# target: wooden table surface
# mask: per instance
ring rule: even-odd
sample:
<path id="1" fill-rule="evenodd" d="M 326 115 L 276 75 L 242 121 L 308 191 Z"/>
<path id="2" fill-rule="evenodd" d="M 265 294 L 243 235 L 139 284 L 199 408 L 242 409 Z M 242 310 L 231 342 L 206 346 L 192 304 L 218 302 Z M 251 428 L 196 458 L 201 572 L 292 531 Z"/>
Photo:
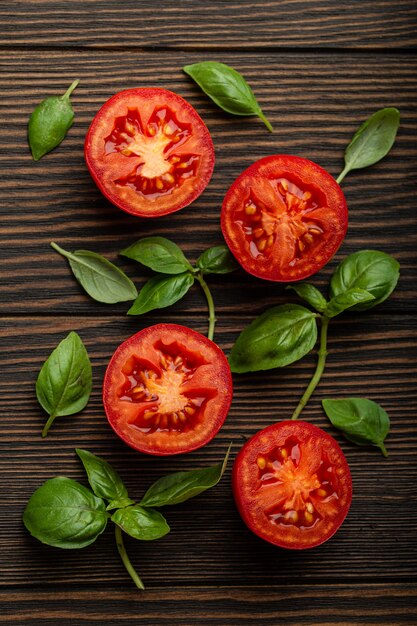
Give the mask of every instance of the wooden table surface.
<path id="1" fill-rule="evenodd" d="M 2 169 L 1 232 L 1 411 L 0 624 L 192 625 L 287 624 L 417 624 L 416 434 L 416 157 L 417 153 L 416 6 L 414 2 L 302 0 L 202 1 L 23 0 L 0 3 L 0 58 L 2 73 L 0 156 Z M 283 551 L 251 535 L 234 509 L 230 483 L 231 464 L 218 487 L 166 512 L 173 532 L 157 543 L 126 540 L 128 551 L 148 589 L 137 592 L 119 560 L 110 529 L 84 551 L 62 551 L 41 545 L 24 530 L 20 515 L 31 493 L 45 480 L 59 474 L 86 482 L 73 448 L 84 447 L 112 462 L 134 496 L 139 497 L 151 482 L 169 472 L 205 466 L 219 461 L 231 439 L 233 459 L 246 437 L 291 414 L 315 366 L 315 352 L 285 369 L 234 377 L 234 402 L 224 427 L 208 446 L 189 455 L 159 459 L 134 452 L 114 436 L 105 419 L 100 392 L 104 370 L 114 349 L 135 331 L 161 321 L 182 323 L 205 334 L 208 317 L 202 295 L 196 287 L 178 305 L 139 317 L 125 317 L 126 305 L 100 305 L 87 297 L 74 280 L 65 261 L 48 247 L 53 239 L 67 249 L 89 248 L 117 262 L 139 286 L 150 274 L 116 254 L 141 236 L 158 235 L 173 238 L 193 260 L 208 246 L 220 243 L 219 211 L 223 196 L 235 177 L 256 159 L 270 154 L 289 153 L 312 159 L 336 176 L 342 168 L 344 148 L 361 122 L 384 105 L 400 108 L 402 124 L 391 154 L 372 168 L 350 173 L 343 184 L 350 211 L 349 234 L 334 259 L 313 280 L 323 290 L 337 263 L 347 254 L 367 247 L 392 253 L 401 264 L 401 280 L 392 298 L 366 314 L 346 314 L 334 321 L 330 332 L 328 365 L 321 385 L 302 416 L 336 436 L 346 455 L 353 475 L 354 495 L 350 513 L 337 535 L 319 548 L 299 552 Z M 83 159 L 83 137 L 97 109 L 116 91 L 137 86 L 161 86 L 179 93 L 196 108 L 210 129 L 216 150 L 216 165 L 211 184 L 193 205 L 171 216 L 145 221 L 124 214 L 104 199 L 90 178 Z M 78 416 L 58 419 L 46 440 L 39 438 L 45 415 L 36 402 L 34 383 L 44 358 L 71 329 L 78 332 L 88 348 L 93 364 L 93 390 L 89 406 Z M 241 329 L 268 307 L 297 299 L 277 284 L 257 280 L 241 271 L 234 275 L 209 277 L 217 307 L 216 341 L 227 354 Z M 204 60 L 224 61 L 244 74 L 275 129 L 271 135 L 257 118 L 234 118 L 220 111 L 181 70 L 183 65 Z M 322 397 L 363 396 L 379 402 L 391 416 L 392 426 L 387 442 L 388 460 L 373 449 L 354 447 L 332 428 L 321 410 Z M 42 97 L 62 93 L 76 77 L 81 81 L 73 96 L 75 122 L 61 146 L 37 163 L 31 160 L 26 137 L 28 116 Z"/>

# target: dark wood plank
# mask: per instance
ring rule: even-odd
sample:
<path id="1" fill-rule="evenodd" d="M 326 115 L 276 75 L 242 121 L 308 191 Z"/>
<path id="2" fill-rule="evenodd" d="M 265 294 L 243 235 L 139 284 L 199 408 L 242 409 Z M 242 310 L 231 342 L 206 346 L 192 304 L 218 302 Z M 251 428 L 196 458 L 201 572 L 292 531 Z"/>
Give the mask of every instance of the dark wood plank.
<path id="1" fill-rule="evenodd" d="M 0 8 L 2 46 L 78 46 L 128 48 L 147 48 L 164 47 L 178 49 L 199 49 L 208 52 L 216 49 L 275 48 L 303 46 L 313 49 L 317 47 L 358 48 L 370 47 L 384 50 L 390 47 L 415 47 L 416 6 L 411 0 L 399 0 L 395 3 L 378 0 L 371 2 L 352 1 L 347 9 L 346 4 L 329 0 L 286 0 L 279 2 L 264 0 L 215 0 L 209 3 L 198 0 L 183 0 L 174 4 L 168 0 L 161 0 L 157 3 L 131 0 L 126 0 L 121 7 L 110 0 L 79 0 L 69 3 L 64 0 L 23 0 L 12 3 L 3 2 Z"/>
<path id="2" fill-rule="evenodd" d="M 3 609 L 0 622 L 15 626 L 33 623 L 39 626 L 58 623 L 64 626 L 99 623 L 108 626 L 130 625 L 163 626 L 168 622 L 173 626 L 196 626 L 200 624 L 215 626 L 226 626 L 268 624 L 288 624 L 292 626 L 304 626 L 315 624 L 322 626 L 368 626 L 372 624 L 391 626 L 417 623 L 416 593 L 417 585 L 408 583 L 392 584 L 388 587 L 378 584 L 362 584 L 357 588 L 354 603 L 350 586 L 334 584 L 285 586 L 271 592 L 270 587 L 251 587 L 242 589 L 231 586 L 226 589 L 205 587 L 199 588 L 185 586 L 177 590 L 161 587 L 157 587 L 139 595 L 133 590 L 116 590 L 108 586 L 92 592 L 83 588 L 64 591 L 59 589 L 29 591 L 25 588 L 8 591 L 0 590 L 0 605 Z"/>
<path id="3" fill-rule="evenodd" d="M 0 311 L 4 313 L 46 312 L 100 315 L 126 312 L 127 305 L 108 307 L 96 303 L 85 296 L 72 277 L 65 261 L 48 247 L 52 239 L 69 249 L 88 248 L 117 260 L 117 251 L 142 236 L 157 234 L 174 238 L 194 260 L 206 246 L 220 243 L 219 211 L 224 194 L 237 175 L 257 158 L 273 153 L 291 153 L 313 159 L 336 175 L 342 167 L 343 151 L 359 124 L 378 108 L 395 105 L 402 111 L 402 125 L 391 155 L 370 169 L 351 173 L 343 184 L 350 208 L 350 224 L 347 238 L 334 261 L 313 279 L 325 290 L 330 273 L 342 256 L 362 248 L 378 248 L 396 255 L 402 266 L 400 289 L 380 308 L 388 313 L 414 309 L 417 240 L 415 220 L 417 121 L 414 104 L 417 92 L 417 58 L 410 56 L 385 55 L 380 57 L 335 55 L 241 54 L 212 54 L 212 58 L 226 61 L 241 70 L 249 79 L 276 131 L 270 135 L 257 118 L 234 118 L 219 111 L 180 70 L 183 64 L 199 60 L 195 53 L 142 53 L 140 58 L 120 52 L 50 52 L 46 55 L 3 52 L 0 56 L 5 85 L 3 100 L 5 126 L 0 140 L 0 166 L 3 172 L 0 234 L 2 267 Z M 211 183 L 195 203 L 172 216 L 144 221 L 127 215 L 110 205 L 95 187 L 83 162 L 83 143 L 86 130 L 97 108 L 112 94 L 126 87 L 161 85 L 180 93 L 198 109 L 210 128 L 217 151 L 217 163 Z M 26 126 L 32 108 L 44 96 L 61 92 L 77 75 L 82 81 L 74 96 L 76 122 L 61 147 L 35 164 L 27 149 Z M 290 297 L 281 286 L 257 280 L 241 272 L 237 276 L 210 277 L 219 313 L 241 311 L 257 313 Z M 196 287 L 184 301 L 172 310 L 198 312 L 204 310 L 204 300 Z M 150 275 L 137 265 L 120 259 L 118 263 L 140 284 Z"/>
<path id="4" fill-rule="evenodd" d="M 330 431 L 342 445 L 353 473 L 354 499 L 349 516 L 336 536 L 317 550 L 296 552 L 279 550 L 253 536 L 242 523 L 232 502 L 230 482 L 231 464 L 219 486 L 198 498 L 166 511 L 173 533 L 156 543 L 127 540 L 130 555 L 150 588 L 160 585 L 162 570 L 164 585 L 177 588 L 183 585 L 283 585 L 307 582 L 340 581 L 414 580 L 417 562 L 415 513 L 417 474 L 417 435 L 415 427 L 416 334 L 414 316 L 394 317 L 369 313 L 366 321 L 358 323 L 352 315 L 336 321 L 330 334 L 328 365 L 321 385 L 302 417 Z M 109 460 L 119 470 L 132 496 L 139 497 L 152 481 L 169 472 L 203 466 L 220 461 L 229 442 L 233 441 L 232 459 L 247 437 L 269 424 L 289 417 L 314 369 L 314 354 L 285 369 L 234 377 L 235 393 L 230 415 L 218 436 L 204 449 L 182 457 L 154 458 L 134 452 L 115 437 L 105 419 L 101 402 L 101 381 L 108 360 L 117 345 L 142 326 L 121 317 L 23 318 L 2 320 L 2 354 L 8 378 L 0 380 L 0 404 L 2 416 L 0 470 L 5 488 L 1 501 L 2 585 L 39 585 L 106 584 L 124 590 L 130 583 L 117 555 L 111 530 L 82 552 L 51 549 L 31 538 L 21 524 L 21 513 L 29 496 L 45 479 L 61 474 L 86 482 L 73 448 L 82 446 Z M 35 400 L 34 385 L 38 370 L 50 350 L 71 329 L 79 331 L 93 359 L 94 389 L 88 408 L 79 416 L 58 419 L 46 440 L 39 438 L 44 415 Z M 323 397 L 365 396 L 379 402 L 389 412 L 393 427 L 386 442 L 390 458 L 384 459 L 376 449 L 360 448 L 344 440 L 328 423 L 319 404 Z M 219 325 L 218 342 L 227 352 L 239 328 L 247 323 L 246 316 L 228 317 Z M 205 318 L 189 316 L 186 323 L 197 330 L 205 332 Z M 184 322 L 183 317 L 169 316 L 172 322 Z"/>

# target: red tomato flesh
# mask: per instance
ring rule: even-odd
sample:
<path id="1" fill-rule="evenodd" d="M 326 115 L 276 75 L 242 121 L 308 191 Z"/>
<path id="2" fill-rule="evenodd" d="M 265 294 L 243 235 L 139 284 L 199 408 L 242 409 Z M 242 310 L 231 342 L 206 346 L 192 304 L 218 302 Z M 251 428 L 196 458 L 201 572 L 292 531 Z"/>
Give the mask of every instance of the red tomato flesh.
<path id="1" fill-rule="evenodd" d="M 168 455 L 188 452 L 204 445 L 214 437 L 226 418 L 232 399 L 232 382 L 230 370 L 226 357 L 217 345 L 205 337 L 187 327 L 171 324 L 158 324 L 138 332 L 119 346 L 110 361 L 105 375 L 103 389 L 103 402 L 109 423 L 119 437 L 134 449 L 154 455 Z"/>
<path id="2" fill-rule="evenodd" d="M 305 422 L 288 420 L 272 425 L 259 432 L 244 445 L 235 461 L 233 469 L 233 492 L 240 515 L 250 530 L 263 539 L 283 548 L 294 549 L 310 548 L 321 544 L 331 537 L 341 525 L 350 507 L 352 495 L 352 482 L 348 464 L 337 442 L 329 435 L 314 425 Z"/>
<path id="3" fill-rule="evenodd" d="M 126 212 L 143 217 L 161 216 L 178 210 L 188 205 L 200 195 L 210 180 L 214 165 L 214 149 L 209 131 L 193 107 L 177 94 L 161 88 L 137 88 L 123 91 L 110 98 L 97 113 L 87 134 L 85 145 L 85 160 L 92 176 L 102 193 L 114 204 Z"/>
<path id="4" fill-rule="evenodd" d="M 346 233 L 348 222 L 347 204 L 342 190 L 330 174 L 313 162 L 295 156 L 275 155 L 257 161 L 239 176 L 228 191 L 223 202 L 221 220 L 224 237 L 231 251 L 245 270 L 257 277 L 273 281 L 288 282 L 304 279 L 321 269 L 333 256 L 341 244 Z"/>

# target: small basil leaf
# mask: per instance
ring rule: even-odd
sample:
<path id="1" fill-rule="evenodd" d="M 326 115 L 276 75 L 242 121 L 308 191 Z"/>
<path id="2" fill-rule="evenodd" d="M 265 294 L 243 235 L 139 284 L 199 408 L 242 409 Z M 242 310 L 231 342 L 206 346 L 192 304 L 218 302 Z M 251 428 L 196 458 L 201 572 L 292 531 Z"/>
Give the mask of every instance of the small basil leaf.
<path id="1" fill-rule="evenodd" d="M 79 412 L 86 406 L 91 392 L 92 384 L 92 373 L 91 364 L 83 342 L 75 332 L 70 332 L 68 336 L 60 342 L 42 366 L 36 382 L 36 393 L 38 401 L 44 409 L 50 416 L 41 436 L 46 435 L 55 417 L 71 415 Z"/>
<path id="2" fill-rule="evenodd" d="M 223 63 L 207 61 L 190 65 L 183 67 L 183 71 L 191 77 L 199 86 L 220 108 L 229 113 L 240 116 L 245 116 L 256 115 L 262 120 L 269 131 L 272 132 L 273 128 L 264 115 L 255 97 L 251 88 L 241 74 L 231 67 Z"/>
<path id="3" fill-rule="evenodd" d="M 157 272 L 168 274 L 178 274 L 182 273 L 186 270 L 193 270 L 192 266 L 187 260 L 182 251 L 175 243 L 170 240 L 163 237 L 148 237 L 139 240 L 135 243 L 120 252 L 121 255 L 141 263 L 143 265 Z"/>
<path id="4" fill-rule="evenodd" d="M 390 429 L 390 420 L 388 415 L 384 409 L 376 403 L 368 399 L 360 398 L 348 398 L 336 400 L 326 399 L 322 401 L 323 407 L 327 416 L 335 427 L 341 430 L 348 440 L 359 445 L 372 445 L 376 446 L 380 449 L 384 456 L 388 456 L 384 445 L 384 441 Z"/>
<path id="5" fill-rule="evenodd" d="M 188 291 L 194 282 L 194 278 L 190 272 L 183 272 L 185 273 L 169 276 L 160 273 L 147 281 L 141 289 L 137 298 L 131 307 L 128 311 L 127 315 L 140 315 L 155 309 L 167 307 L 173 304 L 182 298 Z"/>
<path id="6" fill-rule="evenodd" d="M 52 241 L 51 247 L 64 257 L 68 259 L 71 269 L 76 279 L 84 289 L 94 300 L 104 303 L 114 303 L 134 300 L 137 296 L 137 291 L 132 281 L 126 276 L 124 272 L 102 256 L 96 253 L 85 250 L 78 250 L 73 253 L 64 250 Z"/>
<path id="7" fill-rule="evenodd" d="M 23 514 L 23 521 L 28 531 L 37 539 L 43 543 L 52 546 L 67 549 L 82 548 L 91 544 L 105 530 L 108 518 L 103 500 L 95 496 L 91 491 L 75 481 L 65 477 L 57 477 L 47 481 L 32 494 Z"/>
<path id="8" fill-rule="evenodd" d="M 341 293 L 330 300 L 325 309 L 324 314 L 327 317 L 331 318 L 336 316 L 348 309 L 352 308 L 356 305 L 369 302 L 375 299 L 371 293 L 362 289 L 353 288 Z"/>
<path id="9" fill-rule="evenodd" d="M 394 289 L 399 279 L 399 263 L 391 256 L 381 251 L 369 250 L 363 250 L 350 255 L 342 261 L 336 269 L 331 279 L 330 286 L 330 296 L 333 298 L 351 289 L 355 288 L 365 290 L 374 296 L 374 300 L 362 303 L 355 306 L 352 310 L 359 311 L 366 310 L 372 308 L 387 299 Z"/>
<path id="10" fill-rule="evenodd" d="M 75 451 L 82 462 L 87 474 L 88 480 L 95 495 L 99 497 L 110 501 L 128 498 L 128 492 L 116 470 L 106 461 L 86 450 L 76 448 Z"/>
<path id="11" fill-rule="evenodd" d="M 106 511 L 110 511 L 116 509 L 121 509 L 131 505 L 135 505 L 135 501 L 127 497 L 128 498 L 123 498 L 112 500 L 111 500 L 106 508 Z"/>
<path id="12" fill-rule="evenodd" d="M 304 300 L 309 304 L 316 310 L 321 313 L 325 310 L 327 303 L 326 299 L 316 287 L 311 284 L 307 283 L 299 283 L 287 286 L 286 289 L 292 289 L 296 292 L 298 296 Z"/>
<path id="13" fill-rule="evenodd" d="M 219 482 L 226 468 L 231 446 L 230 445 L 228 450 L 222 463 L 209 467 L 195 470 L 178 472 L 163 477 L 157 481 L 148 489 L 140 503 L 142 506 L 148 506 L 159 507 L 178 504 L 196 496 L 214 486 Z"/>
<path id="14" fill-rule="evenodd" d="M 119 526 L 126 533 L 136 539 L 148 541 L 158 539 L 169 533 L 170 528 L 166 520 L 162 514 L 151 508 L 146 508 L 139 505 L 133 506 L 117 510 L 110 519 Z"/>
<path id="15" fill-rule="evenodd" d="M 376 112 L 367 120 L 366 120 L 356 132 L 352 140 L 346 149 L 345 154 L 345 167 L 343 173 L 343 178 L 350 170 L 365 168 L 376 163 L 388 154 L 394 142 L 400 122 L 400 112 L 395 108 L 385 108 Z"/>
<path id="16" fill-rule="evenodd" d="M 285 366 L 300 359 L 314 347 L 317 339 L 317 328 L 316 319 L 317 315 L 304 307 L 293 304 L 288 304 L 275 307 L 265 312 L 250 324 L 239 336 L 229 356 L 229 362 L 232 372 L 241 373 L 268 369 Z"/>
<path id="17" fill-rule="evenodd" d="M 196 265 L 198 269 L 200 269 L 203 274 L 226 274 L 235 271 L 239 266 L 235 259 L 226 245 L 219 245 L 208 249 L 198 258 Z"/>
<path id="18" fill-rule="evenodd" d="M 70 100 L 70 96 L 79 83 L 79 80 L 75 80 L 63 96 L 56 96 L 48 97 L 38 104 L 31 115 L 28 125 L 28 138 L 33 158 L 36 161 L 59 145 L 65 137 L 73 122 L 74 114 Z"/>

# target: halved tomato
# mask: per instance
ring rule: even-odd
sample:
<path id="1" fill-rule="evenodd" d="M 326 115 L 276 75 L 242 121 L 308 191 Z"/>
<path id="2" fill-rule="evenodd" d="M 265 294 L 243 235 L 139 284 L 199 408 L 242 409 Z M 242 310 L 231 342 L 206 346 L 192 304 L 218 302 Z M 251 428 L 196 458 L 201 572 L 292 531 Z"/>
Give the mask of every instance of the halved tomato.
<path id="1" fill-rule="evenodd" d="M 310 548 L 319 545 L 331 537 L 341 525 L 350 507 L 352 495 L 352 483 L 348 464 L 337 442 L 329 435 L 314 425 L 305 422 L 288 420 L 272 425 L 259 432 L 243 446 L 235 461 L 233 469 L 233 492 L 238 509 L 246 525 L 261 538 L 283 548 L 298 549 Z"/>
<path id="2" fill-rule="evenodd" d="M 146 328 L 132 336 L 118 347 L 109 364 L 105 375 L 103 389 L 103 402 L 109 423 L 119 437 L 136 450 L 156 455 L 169 455 L 192 451 L 204 445 L 214 437 L 226 418 L 232 399 L 232 382 L 230 370 L 226 357 L 217 345 L 197 332 L 183 326 L 172 324 L 160 324 Z"/>
<path id="3" fill-rule="evenodd" d="M 85 160 L 92 176 L 102 193 L 114 204 L 128 213 L 143 217 L 161 216 L 178 210 L 188 205 L 200 195 L 210 180 L 214 165 L 214 149 L 209 131 L 193 107 L 177 94 L 161 88 L 139 88 L 122 91 L 110 98 L 97 113 L 86 136 L 85 145 Z"/>
<path id="4" fill-rule="evenodd" d="M 223 234 L 231 251 L 245 270 L 257 277 L 273 281 L 288 282 L 304 279 L 316 272 L 330 260 L 341 244 L 346 233 L 348 222 L 347 204 L 342 190 L 330 174 L 313 162 L 299 157 L 284 155 L 276 155 L 260 159 L 242 173 L 231 186 L 224 199 L 221 220 Z"/>

